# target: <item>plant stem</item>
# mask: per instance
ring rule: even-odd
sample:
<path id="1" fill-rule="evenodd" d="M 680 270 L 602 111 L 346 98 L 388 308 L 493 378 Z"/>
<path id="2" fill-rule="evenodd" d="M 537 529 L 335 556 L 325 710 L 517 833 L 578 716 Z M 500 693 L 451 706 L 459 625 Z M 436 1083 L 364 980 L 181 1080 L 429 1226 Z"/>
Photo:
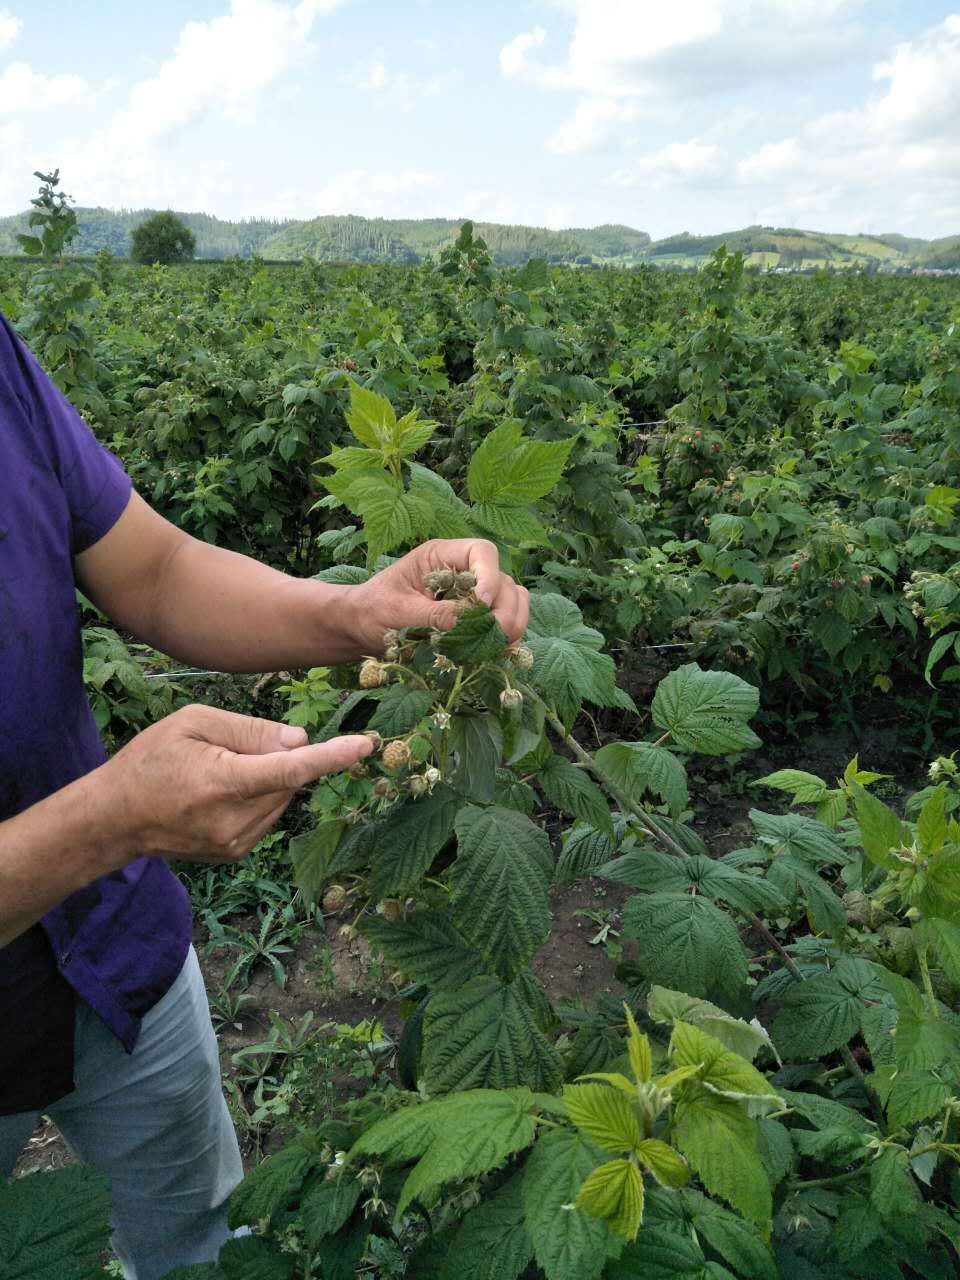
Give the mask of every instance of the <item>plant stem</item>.
<path id="1" fill-rule="evenodd" d="M 928 948 L 927 944 L 919 942 L 916 932 L 912 930 L 914 934 L 918 964 L 922 976 L 923 986 L 931 1019 L 936 1021 L 938 1017 L 935 994 L 932 985 L 928 962 Z"/>
<path id="2" fill-rule="evenodd" d="M 857 1178 L 865 1171 L 867 1166 L 864 1164 L 856 1168 L 837 1175 L 816 1179 L 791 1182 L 790 1185 L 793 1190 L 802 1190 L 810 1188 L 839 1186 L 847 1183 Z"/>

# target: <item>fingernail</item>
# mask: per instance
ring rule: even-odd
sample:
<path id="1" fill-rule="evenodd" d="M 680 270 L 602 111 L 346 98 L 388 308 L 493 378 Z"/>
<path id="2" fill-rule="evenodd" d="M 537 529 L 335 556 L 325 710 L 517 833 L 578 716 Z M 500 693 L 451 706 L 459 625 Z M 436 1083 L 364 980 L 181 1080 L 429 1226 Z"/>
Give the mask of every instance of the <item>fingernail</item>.
<path id="1" fill-rule="evenodd" d="M 285 749 L 293 749 L 305 745 L 307 740 L 306 732 L 302 728 L 286 725 L 280 731 L 279 739 L 281 747 Z"/>

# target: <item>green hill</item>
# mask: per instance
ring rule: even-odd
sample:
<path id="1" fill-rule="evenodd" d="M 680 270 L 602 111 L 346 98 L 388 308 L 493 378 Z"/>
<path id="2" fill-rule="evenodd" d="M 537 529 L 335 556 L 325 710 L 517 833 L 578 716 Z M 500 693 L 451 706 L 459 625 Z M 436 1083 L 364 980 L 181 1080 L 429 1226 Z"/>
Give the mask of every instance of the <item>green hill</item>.
<path id="1" fill-rule="evenodd" d="M 748 264 L 771 269 L 864 269 L 869 270 L 960 269 L 960 235 L 930 241 L 898 235 L 837 234 L 760 225 L 711 235 L 678 234 L 653 242 L 646 233 L 621 224 L 557 230 L 528 226 L 477 222 L 475 231 L 487 241 L 495 261 L 502 265 L 522 264 L 533 257 L 576 265 L 649 263 L 659 266 L 695 268 L 719 245 L 742 251 Z M 414 263 L 434 257 L 455 240 L 464 219 L 392 219 L 326 215 L 304 221 L 259 219 L 231 221 L 200 213 L 180 213 L 197 238 L 197 257 L 210 259 L 259 255 L 270 260 L 295 261 L 310 257 L 325 262 L 377 262 Z M 73 251 L 91 255 L 104 248 L 126 257 L 132 230 L 155 210 L 111 210 L 100 208 L 77 208 L 80 234 Z M 18 254 L 17 233 L 26 230 L 26 213 L 0 219 L 0 254 Z"/>

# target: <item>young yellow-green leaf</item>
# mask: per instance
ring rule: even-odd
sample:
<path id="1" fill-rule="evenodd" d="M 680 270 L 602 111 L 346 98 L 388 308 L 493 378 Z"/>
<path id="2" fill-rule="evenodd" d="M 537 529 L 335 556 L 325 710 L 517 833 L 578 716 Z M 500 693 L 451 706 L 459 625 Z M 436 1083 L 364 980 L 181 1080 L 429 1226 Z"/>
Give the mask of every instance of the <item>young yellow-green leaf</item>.
<path id="1" fill-rule="evenodd" d="M 641 1136 L 635 1107 L 622 1091 L 599 1084 L 574 1084 L 565 1086 L 563 1097 L 570 1120 L 603 1150 L 617 1152 L 631 1150 L 639 1143 Z"/>
<path id="2" fill-rule="evenodd" d="M 624 1008 L 628 1029 L 628 1052 L 632 1069 L 638 1082 L 645 1083 L 651 1079 L 652 1073 L 652 1058 L 649 1041 L 646 1035 L 640 1033 L 629 1007 L 625 1003 Z"/>
<path id="3" fill-rule="evenodd" d="M 903 845 L 903 824 L 898 816 L 886 805 L 857 782 L 850 782 L 849 786 L 853 798 L 864 851 L 873 863 L 886 869 L 893 869 L 897 864 L 892 851 Z"/>
<path id="4" fill-rule="evenodd" d="M 817 776 L 801 770 L 791 769 L 783 769 L 767 775 L 752 782 L 750 786 L 766 786 L 792 795 L 791 804 L 819 803 L 827 792 L 826 783 Z"/>
<path id="5" fill-rule="evenodd" d="M 940 785 L 933 790 L 923 805 L 917 821 L 917 829 L 920 847 L 925 854 L 935 853 L 944 845 L 947 834 L 947 820 L 946 811 L 947 791 L 944 785 Z"/>
<path id="6" fill-rule="evenodd" d="M 677 1066 L 698 1066 L 700 1079 L 719 1093 L 739 1098 L 745 1095 L 776 1098 L 776 1091 L 769 1081 L 744 1058 L 730 1050 L 719 1040 L 695 1026 L 680 1021 L 675 1024 L 670 1046 L 673 1059 Z"/>
<path id="7" fill-rule="evenodd" d="M 478 504 L 490 503 L 505 499 L 528 503 L 543 497 L 556 487 L 574 442 L 573 438 L 565 441 L 545 442 L 524 439 L 518 422 L 505 422 L 488 434 L 473 455 L 468 471 L 467 483 L 471 501 Z"/>
<path id="8" fill-rule="evenodd" d="M 772 1211 L 771 1189 L 759 1155 L 756 1124 L 739 1104 L 703 1090 L 679 1102 L 675 1115 L 674 1136 L 676 1144 L 697 1173 L 708 1192 L 724 1199 L 746 1217 L 762 1226 L 768 1225 Z"/>
<path id="9" fill-rule="evenodd" d="M 399 452 L 402 457 L 409 457 L 416 453 L 432 436 L 437 423 L 428 419 L 420 420 L 417 409 L 413 409 L 397 422 L 395 433 Z"/>
<path id="10" fill-rule="evenodd" d="M 637 1096 L 636 1085 L 621 1073 L 613 1072 L 590 1072 L 577 1077 L 577 1081 L 601 1081 L 614 1087 L 626 1095 L 632 1100 L 636 1100 Z"/>
<path id="11" fill-rule="evenodd" d="M 754 1059 L 761 1047 L 765 1047 L 772 1056 L 776 1057 L 776 1051 L 768 1034 L 756 1019 L 748 1023 L 732 1016 L 710 1002 L 659 986 L 653 986 L 648 997 L 648 1012 L 653 1021 L 663 1024 L 681 1021 L 697 1026 L 723 1043 L 725 1047 L 749 1061 Z"/>
<path id="12" fill-rule="evenodd" d="M 690 1168 L 679 1154 L 667 1144 L 657 1139 L 650 1138 L 641 1140 L 635 1149 L 635 1153 L 640 1161 L 647 1167 L 662 1186 L 676 1189 L 683 1186 L 689 1181 L 691 1174 Z"/>
<path id="13" fill-rule="evenodd" d="M 655 1078 L 653 1082 L 658 1089 L 665 1092 L 669 1092 L 681 1084 L 698 1076 L 699 1072 L 699 1064 L 675 1068 L 661 1076 Z"/>
<path id="14" fill-rule="evenodd" d="M 575 1203 L 578 1208 L 596 1217 L 604 1219 L 612 1231 L 625 1240 L 632 1241 L 636 1236 L 642 1220 L 644 1196 L 642 1175 L 634 1163 L 626 1159 L 617 1159 L 601 1165 L 591 1173 L 581 1187 Z"/>
<path id="15" fill-rule="evenodd" d="M 389 445 L 397 425 L 396 415 L 390 401 L 379 394 L 350 381 L 350 406 L 345 415 L 349 428 L 357 439 L 369 449 L 380 450 Z"/>

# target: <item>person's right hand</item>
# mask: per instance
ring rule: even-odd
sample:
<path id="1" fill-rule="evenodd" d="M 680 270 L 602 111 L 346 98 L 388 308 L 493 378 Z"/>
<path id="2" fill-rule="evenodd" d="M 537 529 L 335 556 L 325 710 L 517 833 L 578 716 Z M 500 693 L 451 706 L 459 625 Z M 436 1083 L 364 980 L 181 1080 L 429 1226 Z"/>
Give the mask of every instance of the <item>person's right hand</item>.
<path id="1" fill-rule="evenodd" d="M 109 798 L 130 837 L 130 859 L 149 853 L 200 862 L 233 862 L 242 859 L 279 819 L 297 790 L 327 774 L 344 770 L 370 753 L 373 743 L 363 735 L 341 736 L 321 744 L 307 745 L 307 734 L 299 728 L 194 704 L 174 713 L 139 734 L 103 767 L 103 780 L 109 787 Z"/>

